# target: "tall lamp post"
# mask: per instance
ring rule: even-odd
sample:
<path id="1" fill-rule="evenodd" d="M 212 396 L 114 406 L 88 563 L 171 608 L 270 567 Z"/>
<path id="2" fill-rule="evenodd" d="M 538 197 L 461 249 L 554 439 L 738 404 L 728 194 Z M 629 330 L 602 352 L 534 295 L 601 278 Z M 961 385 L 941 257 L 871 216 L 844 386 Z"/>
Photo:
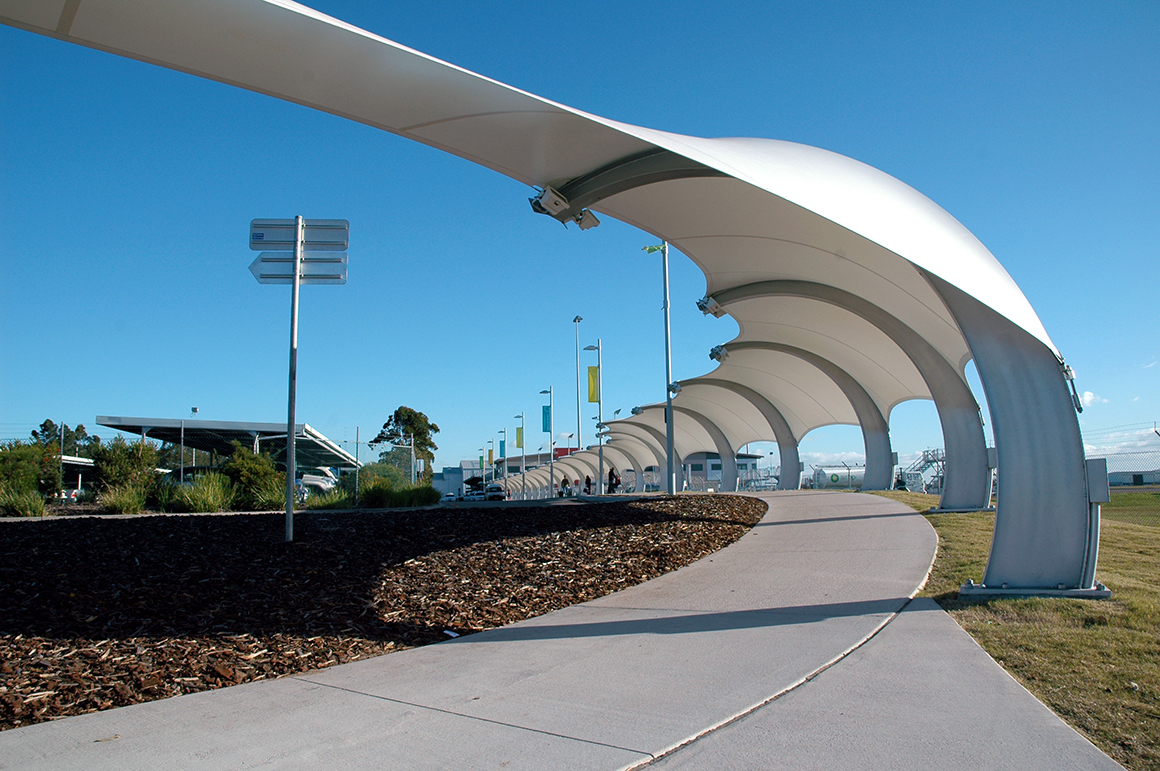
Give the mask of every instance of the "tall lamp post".
<path id="1" fill-rule="evenodd" d="M 504 438 L 501 440 L 500 451 L 499 455 L 502 457 L 503 467 L 502 477 L 505 483 L 505 494 L 506 492 L 506 483 L 508 466 L 507 459 L 507 451 L 508 447 L 507 438 L 507 430 L 506 426 L 496 433 L 502 433 Z"/>
<path id="2" fill-rule="evenodd" d="M 521 412 L 517 417 L 521 420 L 521 425 L 517 433 L 517 441 L 516 445 L 521 451 L 521 500 L 526 499 L 526 455 L 524 435 L 525 433 L 525 413 Z"/>
<path id="3" fill-rule="evenodd" d="M 596 369 L 596 383 L 595 394 L 592 393 L 590 376 L 589 402 L 593 401 L 593 395 L 595 395 L 598 408 L 598 417 L 597 421 L 598 433 L 599 480 L 597 488 L 602 495 L 605 491 L 604 481 L 603 438 L 602 432 L 604 428 L 602 409 L 602 341 L 599 337 L 596 346 L 586 346 L 584 351 L 596 351 L 598 355 L 598 363 Z"/>
<path id="4" fill-rule="evenodd" d="M 496 478 L 494 466 L 495 454 L 494 452 L 495 448 L 495 439 L 493 437 L 487 441 L 491 446 L 489 450 L 488 465 L 491 469 L 492 473 L 492 481 L 494 482 Z"/>
<path id="5" fill-rule="evenodd" d="M 549 395 L 549 402 L 544 413 L 543 428 L 549 435 L 548 449 L 549 455 L 550 490 L 555 487 L 554 474 L 554 445 L 555 441 L 554 432 L 554 387 L 550 386 L 548 390 L 543 390 L 539 393 Z M 554 490 L 550 493 L 554 496 Z"/>
<path id="6" fill-rule="evenodd" d="M 575 326 L 576 352 L 576 385 L 577 429 L 576 435 L 578 451 L 583 449 L 582 441 L 581 424 L 582 420 L 581 413 L 581 388 L 580 365 L 579 328 L 579 323 L 583 320 L 581 316 L 577 315 L 573 320 Z"/>
<path id="7" fill-rule="evenodd" d="M 647 246 L 643 248 L 647 253 L 661 252 L 663 277 L 663 305 L 665 348 L 666 384 L 666 407 L 665 411 L 667 466 L 667 491 L 670 495 L 675 494 L 676 486 L 674 463 L 674 432 L 672 406 L 672 397 L 675 392 L 675 384 L 672 379 L 671 352 L 670 305 L 669 294 L 668 245 L 664 240 L 661 245 Z"/>

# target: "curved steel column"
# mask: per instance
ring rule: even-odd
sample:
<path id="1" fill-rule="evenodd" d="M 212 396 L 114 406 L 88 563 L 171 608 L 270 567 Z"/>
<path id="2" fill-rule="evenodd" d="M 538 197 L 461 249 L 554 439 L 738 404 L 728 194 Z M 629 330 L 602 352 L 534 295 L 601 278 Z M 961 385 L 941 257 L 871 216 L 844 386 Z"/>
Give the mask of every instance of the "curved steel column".
<path id="1" fill-rule="evenodd" d="M 667 466 L 667 440 L 665 433 L 643 423 L 628 420 L 620 422 L 621 432 L 643 443 L 653 451 L 658 460 L 658 469 L 662 470 L 662 476 Z M 683 459 L 674 447 L 674 469 L 678 490 L 684 487 Z M 637 433 L 624 430 L 629 428 L 639 429 L 646 434 L 647 438 Z M 650 408 L 664 410 L 664 405 Z"/>
<path id="2" fill-rule="evenodd" d="M 702 413 L 674 404 L 673 408 L 674 412 L 680 412 L 689 416 L 704 428 L 716 446 L 718 454 L 722 461 L 722 476 L 720 488 L 722 492 L 733 492 L 737 491 L 738 476 L 736 462 L 736 452 L 729 443 L 728 439 L 717 425 Z"/>
<path id="3" fill-rule="evenodd" d="M 776 280 L 753 283 L 721 291 L 711 296 L 721 306 L 755 297 L 792 296 L 822 301 L 854 313 L 875 326 L 894 341 L 915 365 L 930 391 L 940 418 L 947 460 L 945 481 L 940 508 L 969 510 L 985 508 L 989 502 L 990 479 L 985 441 L 977 402 L 962 376 L 932 345 L 914 330 L 880 307 L 858 296 L 832 286 L 807 281 Z"/>
<path id="4" fill-rule="evenodd" d="M 778 490 L 798 489 L 800 485 L 800 459 L 798 449 L 798 441 L 788 423 L 777 407 L 764 396 L 753 389 L 732 381 L 709 377 L 703 377 L 685 381 L 691 384 L 711 385 L 733 392 L 750 402 L 760 411 L 772 430 L 779 449 L 781 469 L 778 486 Z M 788 481 L 785 470 L 789 468 L 793 481 Z"/>
<path id="5" fill-rule="evenodd" d="M 1095 561 L 1099 529 L 1091 530 L 1084 451 L 1074 403 L 1057 356 L 1043 344 L 983 304 L 931 274 L 923 274 L 944 299 L 968 342 L 987 398 L 998 457 L 1000 487 L 992 545 L 983 582 L 989 588 L 1091 589 L 1082 585 L 1086 558 Z"/>
<path id="6" fill-rule="evenodd" d="M 749 349 L 776 351 L 794 356 L 810 363 L 827 375 L 847 397 L 858 418 L 864 440 L 866 469 L 863 490 L 889 490 L 893 485 L 893 458 L 888 425 L 878 406 L 858 381 L 841 367 L 811 351 L 783 344 L 761 341 L 740 341 L 720 346 L 727 352 Z"/>
<path id="7" fill-rule="evenodd" d="M 633 488 L 632 492 L 643 492 L 637 488 L 643 485 L 643 467 L 640 463 L 628 449 L 622 446 L 614 445 L 611 441 L 605 444 L 605 451 L 606 459 L 610 457 L 608 453 L 619 454 L 622 459 L 620 463 L 621 471 L 624 472 L 631 468 L 635 473 L 637 481 Z M 623 490 L 623 492 L 628 492 L 628 490 Z"/>

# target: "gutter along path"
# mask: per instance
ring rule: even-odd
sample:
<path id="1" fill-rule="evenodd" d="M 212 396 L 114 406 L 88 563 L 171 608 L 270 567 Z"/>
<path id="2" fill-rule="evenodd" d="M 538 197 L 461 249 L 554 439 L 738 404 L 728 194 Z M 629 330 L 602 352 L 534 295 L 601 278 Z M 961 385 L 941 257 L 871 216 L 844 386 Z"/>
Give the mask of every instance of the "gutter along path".
<path id="1" fill-rule="evenodd" d="M 620 769 L 646 766 L 665 769 L 792 768 L 984 768 L 997 769 L 1120 768 L 1020 687 L 930 600 L 909 600 L 922 584 L 936 549 L 936 535 L 924 518 L 901 504 L 870 495 L 796 491 L 760 495 L 771 507 L 763 521 L 734 545 L 672 573 L 613 595 L 495 630 L 332 668 L 45 723 L 0 733 L 0 769 L 327 768 L 360 769 Z"/>

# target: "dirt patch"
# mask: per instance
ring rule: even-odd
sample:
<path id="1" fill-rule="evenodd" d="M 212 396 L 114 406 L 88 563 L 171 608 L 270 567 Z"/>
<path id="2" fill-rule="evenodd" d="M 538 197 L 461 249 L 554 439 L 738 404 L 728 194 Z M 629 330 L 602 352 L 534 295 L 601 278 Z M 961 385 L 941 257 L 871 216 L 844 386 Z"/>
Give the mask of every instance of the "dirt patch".
<path id="1" fill-rule="evenodd" d="M 344 663 L 499 626 L 599 597 L 684 566 L 738 539 L 764 515 L 765 504 L 752 498 L 716 494 L 570 506 L 449 508 L 388 512 L 303 512 L 296 515 L 294 543 L 284 543 L 282 514 L 114 518 L 74 517 L 0 523 L 0 729 Z"/>

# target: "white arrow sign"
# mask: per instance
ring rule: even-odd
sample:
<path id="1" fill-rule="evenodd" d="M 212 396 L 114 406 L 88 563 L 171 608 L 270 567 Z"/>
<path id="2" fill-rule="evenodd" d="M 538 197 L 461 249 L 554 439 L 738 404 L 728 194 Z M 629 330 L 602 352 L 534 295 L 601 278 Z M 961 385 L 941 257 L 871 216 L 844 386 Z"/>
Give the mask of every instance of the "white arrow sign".
<path id="1" fill-rule="evenodd" d="M 303 255 L 300 274 L 300 284 L 319 284 L 344 285 L 347 280 L 347 254 L 323 253 L 307 253 Z M 260 284 L 292 284 L 293 280 L 295 259 L 293 253 L 275 252 L 263 252 L 248 267 Z"/>
<path id="2" fill-rule="evenodd" d="M 296 223 L 295 219 L 255 219 L 251 221 L 250 242 L 250 249 L 260 251 L 284 251 L 291 252 L 295 249 Z M 304 223 L 303 250 L 311 252 L 322 251 L 345 251 L 349 245 L 349 220 L 309 220 Z"/>

